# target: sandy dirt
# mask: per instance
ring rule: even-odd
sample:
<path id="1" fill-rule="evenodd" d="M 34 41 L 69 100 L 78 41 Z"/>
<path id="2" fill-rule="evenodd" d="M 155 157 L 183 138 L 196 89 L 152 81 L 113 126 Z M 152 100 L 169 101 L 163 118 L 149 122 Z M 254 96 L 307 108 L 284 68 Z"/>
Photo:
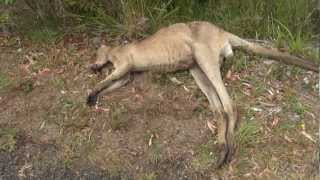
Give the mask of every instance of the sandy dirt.
<path id="1" fill-rule="evenodd" d="M 217 136 L 207 127 L 209 121 L 215 128 L 216 122 L 208 107 L 208 103 L 187 72 L 181 72 L 161 75 L 152 73 L 134 74 L 134 81 L 99 100 L 99 109 L 86 107 L 85 99 L 89 89 L 105 76 L 92 74 L 87 67 L 94 59 L 95 50 L 90 45 L 90 40 L 67 44 L 62 43 L 34 44 L 28 41 L 17 43 L 16 37 L 0 37 L 0 179 L 148 179 L 300 179 L 318 179 L 319 153 L 317 149 L 319 124 L 320 100 L 317 92 L 319 88 L 318 74 L 259 59 L 249 61 L 250 57 L 241 57 L 241 61 L 246 61 L 245 66 L 237 62 L 225 78 L 228 89 L 237 107 L 241 123 L 238 132 L 238 150 L 231 164 L 218 170 L 213 167 L 217 158 L 216 145 Z M 181 84 L 171 79 L 176 78 Z"/>

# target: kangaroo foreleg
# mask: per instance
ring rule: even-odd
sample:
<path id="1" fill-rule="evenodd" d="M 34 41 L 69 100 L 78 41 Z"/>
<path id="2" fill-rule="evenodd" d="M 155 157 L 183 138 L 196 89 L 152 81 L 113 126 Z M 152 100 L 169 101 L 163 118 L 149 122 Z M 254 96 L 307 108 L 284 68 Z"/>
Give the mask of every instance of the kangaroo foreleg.
<path id="1" fill-rule="evenodd" d="M 99 94 L 105 89 L 109 87 L 109 85 L 113 83 L 115 81 L 119 79 L 129 72 L 130 70 L 129 66 L 127 64 L 123 64 L 120 66 L 116 67 L 116 69 L 108 76 L 95 87 L 91 92 L 87 98 L 87 103 L 90 107 L 91 106 L 95 105 Z"/>
<path id="2" fill-rule="evenodd" d="M 130 73 L 127 74 L 123 77 L 117 80 L 112 82 L 112 84 L 111 84 L 105 89 L 101 92 L 100 93 L 101 96 L 111 92 L 125 85 L 130 81 L 131 81 Z"/>

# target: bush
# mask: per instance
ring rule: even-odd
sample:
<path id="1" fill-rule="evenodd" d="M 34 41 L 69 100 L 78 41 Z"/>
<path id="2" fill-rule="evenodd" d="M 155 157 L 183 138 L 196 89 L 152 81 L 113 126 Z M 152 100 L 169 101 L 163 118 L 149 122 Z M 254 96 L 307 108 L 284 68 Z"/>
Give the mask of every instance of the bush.
<path id="1" fill-rule="evenodd" d="M 297 41 L 300 39 L 308 39 L 319 32 L 319 19 L 320 9 L 316 9 L 318 1 L 312 0 L 290 0 L 286 1 L 272 0 L 201 0 L 197 1 L 191 0 L 161 0 L 157 1 L 151 0 L 40 0 L 19 0 L 13 5 L 16 0 L 0 0 L 0 3 L 15 6 L 24 2 L 36 15 L 37 19 L 32 16 L 32 21 L 36 21 L 45 26 L 50 24 L 61 29 L 70 29 L 71 26 L 73 31 L 89 31 L 94 33 L 107 32 L 114 36 L 123 35 L 140 37 L 155 31 L 160 27 L 171 23 L 195 20 L 204 20 L 213 22 L 232 32 L 246 37 L 255 38 L 268 38 L 273 40 L 284 41 Z M 18 22 L 28 21 L 26 16 L 20 16 Z"/>

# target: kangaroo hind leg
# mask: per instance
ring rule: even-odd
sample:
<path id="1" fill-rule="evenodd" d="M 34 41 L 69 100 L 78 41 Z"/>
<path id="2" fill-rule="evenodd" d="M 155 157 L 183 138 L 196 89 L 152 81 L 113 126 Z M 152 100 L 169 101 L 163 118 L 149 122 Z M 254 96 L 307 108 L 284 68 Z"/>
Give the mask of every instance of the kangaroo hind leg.
<path id="1" fill-rule="evenodd" d="M 218 95 L 209 80 L 197 64 L 194 67 L 190 69 L 190 72 L 199 88 L 204 93 L 208 100 L 210 104 L 211 110 L 212 110 L 214 114 L 214 118 L 217 120 L 218 124 L 218 138 L 219 148 L 220 154 L 217 161 L 217 167 L 220 167 L 224 164 L 229 152 L 227 145 L 227 139 L 226 135 L 227 133 L 228 123 L 224 117 L 223 114 L 224 111 Z"/>
<path id="2" fill-rule="evenodd" d="M 223 108 L 223 115 L 228 127 L 227 130 L 226 137 L 228 152 L 227 157 L 225 157 L 225 162 L 229 162 L 234 152 L 234 147 L 235 149 L 234 142 L 234 128 L 236 121 L 236 116 L 233 107 L 231 99 L 229 96 L 222 80 L 219 61 L 220 61 L 220 50 L 211 49 L 210 47 L 204 44 L 196 43 L 194 46 L 194 53 L 197 63 L 203 72 L 204 73 L 215 90 L 218 96 Z"/>

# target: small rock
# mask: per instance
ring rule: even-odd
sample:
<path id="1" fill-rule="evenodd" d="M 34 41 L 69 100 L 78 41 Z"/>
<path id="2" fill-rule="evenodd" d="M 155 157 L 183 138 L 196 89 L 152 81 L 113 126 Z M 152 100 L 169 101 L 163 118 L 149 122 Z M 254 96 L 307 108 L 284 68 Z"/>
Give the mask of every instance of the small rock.
<path id="1" fill-rule="evenodd" d="M 289 116 L 290 120 L 297 122 L 301 120 L 300 116 L 298 114 L 294 114 L 294 115 Z"/>
<path id="2" fill-rule="evenodd" d="M 308 85 L 310 82 L 309 78 L 307 77 L 306 76 L 303 80 L 306 85 Z"/>
<path id="3" fill-rule="evenodd" d="M 261 108 L 253 107 L 250 109 L 256 112 L 261 112 L 263 110 Z"/>
<path id="4" fill-rule="evenodd" d="M 267 65 L 270 65 L 274 63 L 276 61 L 270 60 L 264 60 L 263 63 Z"/>

